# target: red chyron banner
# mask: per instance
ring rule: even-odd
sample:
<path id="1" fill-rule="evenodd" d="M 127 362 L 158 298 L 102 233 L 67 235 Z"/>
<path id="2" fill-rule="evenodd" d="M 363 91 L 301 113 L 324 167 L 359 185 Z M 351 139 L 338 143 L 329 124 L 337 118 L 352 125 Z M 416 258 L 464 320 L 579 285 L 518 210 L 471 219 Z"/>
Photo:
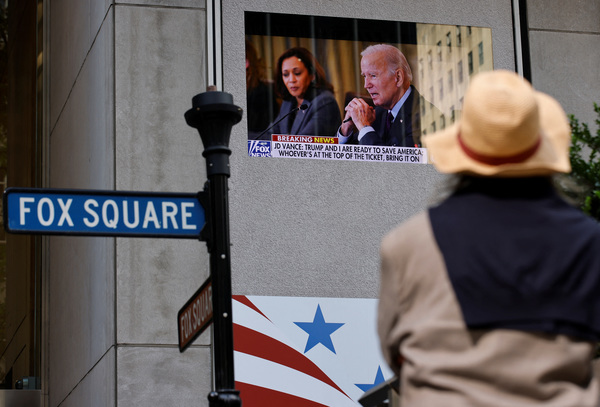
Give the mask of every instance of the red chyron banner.
<path id="1" fill-rule="evenodd" d="M 272 135 L 272 141 L 283 142 L 311 143 L 336 144 L 338 144 L 338 137 L 322 137 L 312 136 L 290 135 Z"/>

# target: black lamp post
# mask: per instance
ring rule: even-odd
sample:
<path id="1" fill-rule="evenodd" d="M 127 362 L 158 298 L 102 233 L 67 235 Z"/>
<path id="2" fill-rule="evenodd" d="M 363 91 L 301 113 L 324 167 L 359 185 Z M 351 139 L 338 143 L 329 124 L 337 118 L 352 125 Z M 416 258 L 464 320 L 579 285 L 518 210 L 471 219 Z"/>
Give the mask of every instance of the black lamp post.
<path id="1" fill-rule="evenodd" d="M 236 407 L 241 406 L 240 392 L 235 390 L 233 354 L 233 342 L 231 276 L 228 191 L 228 179 L 230 175 L 229 157 L 232 153 L 228 146 L 232 127 L 242 119 L 242 109 L 234 105 L 232 94 L 218 91 L 209 91 L 196 95 L 192 100 L 192 108 L 185 113 L 185 118 L 188 125 L 198 129 L 204 146 L 203 156 L 206 160 L 207 176 L 208 180 L 204 190 L 208 190 L 208 214 L 207 218 L 208 234 L 205 238 L 210 256 L 210 266 L 212 282 L 213 314 L 213 341 L 216 391 L 211 392 L 208 396 L 210 407 Z"/>

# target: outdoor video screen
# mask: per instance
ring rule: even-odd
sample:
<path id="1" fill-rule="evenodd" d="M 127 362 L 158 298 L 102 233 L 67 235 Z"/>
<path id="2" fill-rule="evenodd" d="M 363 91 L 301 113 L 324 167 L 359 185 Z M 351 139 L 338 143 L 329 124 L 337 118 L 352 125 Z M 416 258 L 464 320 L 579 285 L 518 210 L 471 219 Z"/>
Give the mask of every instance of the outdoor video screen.
<path id="1" fill-rule="evenodd" d="M 423 136 L 446 128 L 459 119 L 464 94 L 471 76 L 479 72 L 493 69 L 491 28 L 417 23 L 253 12 L 245 12 L 248 156 L 258 157 L 389 162 L 427 164 L 427 154 L 421 142 Z"/>

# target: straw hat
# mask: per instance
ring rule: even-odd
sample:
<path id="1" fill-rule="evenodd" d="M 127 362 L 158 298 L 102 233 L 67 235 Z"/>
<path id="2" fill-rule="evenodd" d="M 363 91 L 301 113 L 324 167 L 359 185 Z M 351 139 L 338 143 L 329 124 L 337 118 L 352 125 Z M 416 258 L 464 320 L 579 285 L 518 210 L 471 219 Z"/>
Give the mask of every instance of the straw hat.
<path id="1" fill-rule="evenodd" d="M 569 172 L 571 168 L 568 154 L 571 130 L 565 113 L 557 101 L 548 95 L 535 91 L 529 83 L 513 72 L 498 70 L 478 74 L 473 78 L 465 96 L 461 120 L 446 129 L 424 137 L 423 142 L 435 167 L 442 173 L 463 173 L 486 176 L 513 177 L 547 175 L 557 172 Z"/>

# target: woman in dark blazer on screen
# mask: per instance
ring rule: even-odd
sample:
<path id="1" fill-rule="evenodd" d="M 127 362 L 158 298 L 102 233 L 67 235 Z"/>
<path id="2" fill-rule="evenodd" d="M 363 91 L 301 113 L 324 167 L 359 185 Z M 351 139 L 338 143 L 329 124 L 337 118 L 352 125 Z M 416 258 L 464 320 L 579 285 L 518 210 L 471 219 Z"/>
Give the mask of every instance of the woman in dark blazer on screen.
<path id="1" fill-rule="evenodd" d="M 339 107 L 333 93 L 333 87 L 327 80 L 323 69 L 316 59 L 306 48 L 296 47 L 288 50 L 279 57 L 277 65 L 276 80 L 276 89 L 283 100 L 279 114 L 273 123 L 277 123 L 262 138 L 270 139 L 271 134 L 325 136 L 334 136 L 341 123 L 341 117 Z"/>

